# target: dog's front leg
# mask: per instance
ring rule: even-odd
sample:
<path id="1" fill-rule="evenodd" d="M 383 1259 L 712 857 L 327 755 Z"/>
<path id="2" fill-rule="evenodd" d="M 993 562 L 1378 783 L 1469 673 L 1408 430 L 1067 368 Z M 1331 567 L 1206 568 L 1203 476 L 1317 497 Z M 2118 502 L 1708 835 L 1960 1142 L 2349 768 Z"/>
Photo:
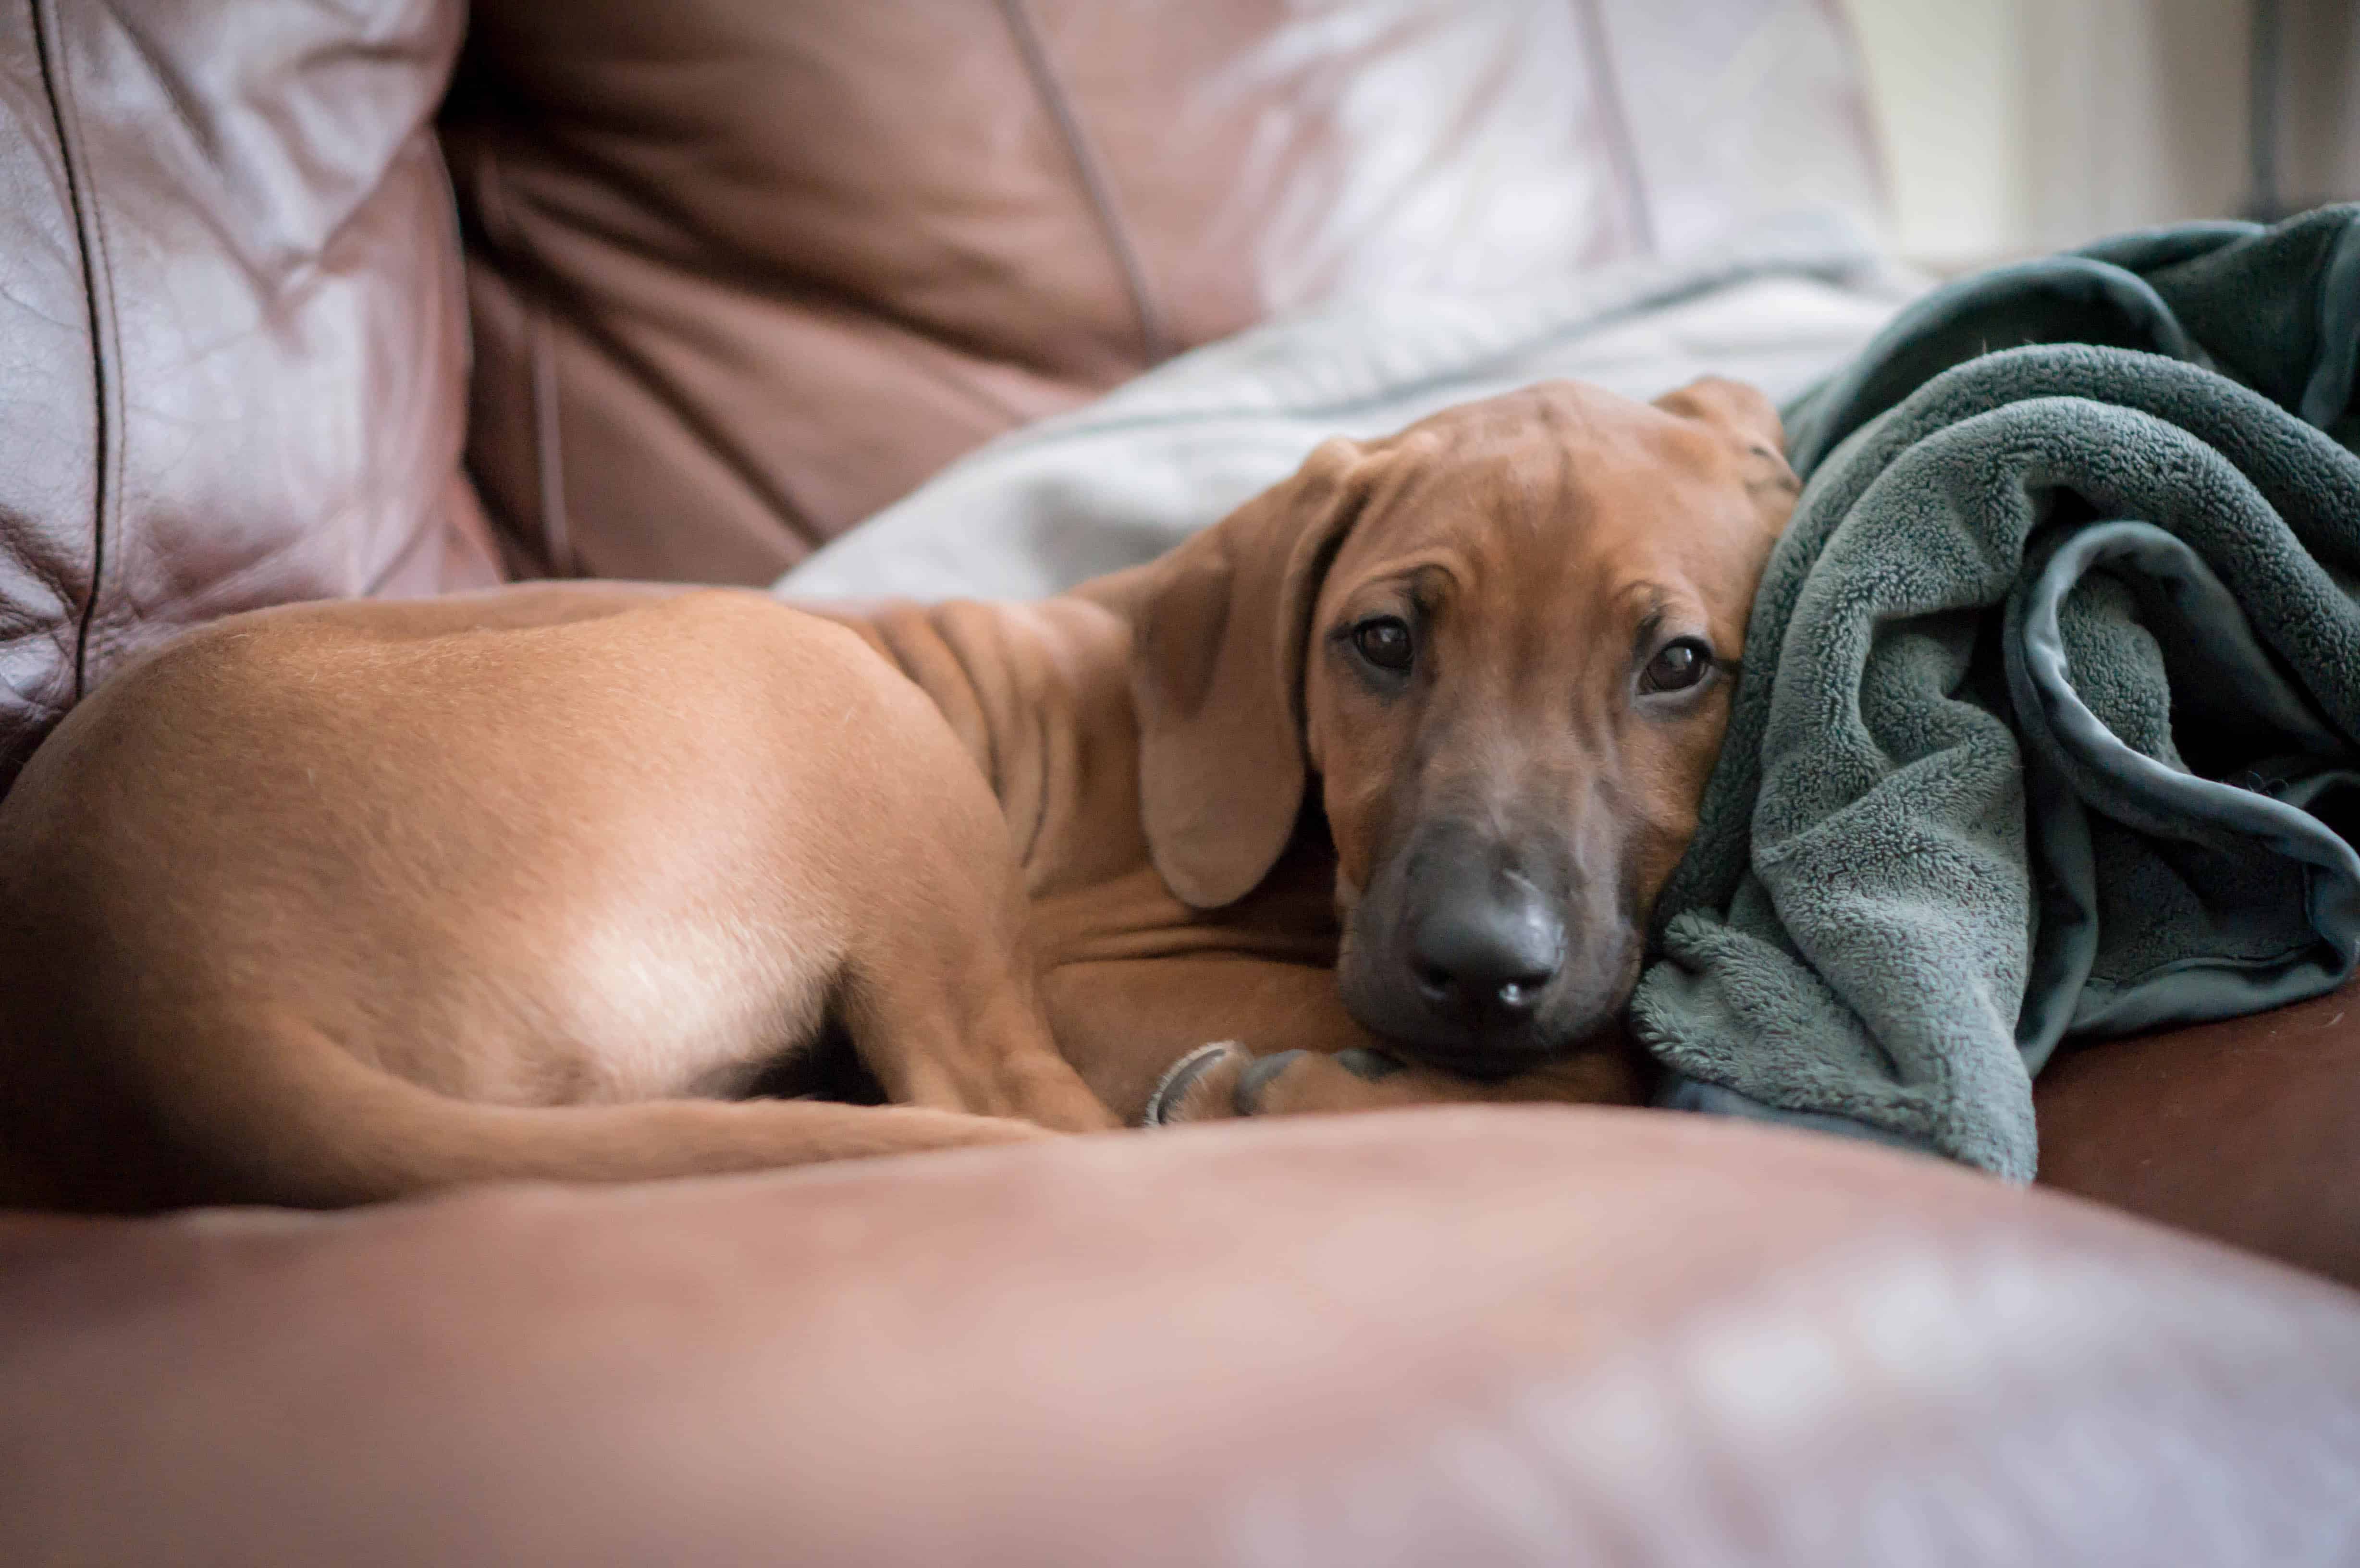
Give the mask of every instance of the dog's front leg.
<path id="1" fill-rule="evenodd" d="M 1172 1065 L 1152 1098 L 1146 1115 L 1150 1126 L 1240 1117 L 1372 1110 L 1448 1103 L 1556 1103 L 1641 1104 L 1645 1098 L 1645 1065 L 1638 1052 L 1618 1035 L 1527 1073 L 1495 1081 L 1470 1079 L 1409 1063 L 1374 1048 L 1356 1047 L 1332 1053 L 1294 1049 L 1259 1057 L 1233 1041 L 1203 1047 Z"/>

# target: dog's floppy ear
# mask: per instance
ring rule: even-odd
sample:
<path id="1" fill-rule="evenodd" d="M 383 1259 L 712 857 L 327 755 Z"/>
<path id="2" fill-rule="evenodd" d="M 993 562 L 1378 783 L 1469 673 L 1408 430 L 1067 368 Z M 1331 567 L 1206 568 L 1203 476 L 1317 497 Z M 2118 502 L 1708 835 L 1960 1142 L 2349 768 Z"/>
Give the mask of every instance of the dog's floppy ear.
<path id="1" fill-rule="evenodd" d="M 1234 902 L 1259 884 L 1283 854 L 1301 810 L 1309 773 L 1303 734 L 1302 684 L 1310 619 L 1325 572 L 1366 501 L 1368 462 L 1360 445 L 1338 437 L 1317 447 L 1295 475 L 1248 502 L 1152 568 L 1134 615 L 1131 680 L 1141 735 L 1141 797 L 1144 832 L 1153 863 L 1172 892 L 1192 907 L 1210 909 Z"/>
<path id="2" fill-rule="evenodd" d="M 1784 456 L 1784 430 L 1776 410 L 1765 395 L 1753 387 L 1722 377 L 1706 376 L 1655 398 L 1655 406 L 1669 413 L 1711 426 L 1735 442 L 1745 456 L 1746 484 L 1774 529 L 1782 528 L 1802 486 Z"/>

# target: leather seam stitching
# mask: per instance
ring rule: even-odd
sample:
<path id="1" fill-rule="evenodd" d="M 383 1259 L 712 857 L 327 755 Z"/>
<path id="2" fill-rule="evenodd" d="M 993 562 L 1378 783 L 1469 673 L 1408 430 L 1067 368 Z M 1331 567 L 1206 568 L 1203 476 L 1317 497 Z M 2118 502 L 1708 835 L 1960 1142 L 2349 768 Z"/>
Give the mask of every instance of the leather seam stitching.
<path id="1" fill-rule="evenodd" d="M 552 326 L 545 299 L 531 300 L 528 317 L 528 361 L 531 392 L 536 504 L 541 514 L 543 552 L 555 574 L 574 577 L 584 576 L 582 563 L 573 549 L 563 469 L 563 441 Z"/>
<path id="2" fill-rule="evenodd" d="M 111 407 L 117 378 L 111 373 L 119 347 L 112 307 L 111 273 L 105 259 L 104 233 L 91 180 L 79 115 L 71 109 L 67 64 L 54 0 L 30 0 L 35 41 L 76 225 L 77 248 L 88 310 L 94 441 L 89 590 L 78 615 L 74 643 L 72 702 L 79 702 L 86 693 L 88 656 L 111 553 L 108 550 L 110 511 L 119 496 L 119 421 Z"/>
<path id="3" fill-rule="evenodd" d="M 1888 222 L 1894 215 L 1896 183 L 1891 154 L 1866 98 L 1867 70 L 1863 45 L 1857 27 L 1842 0 L 1819 0 L 1818 8 L 1829 27 L 1838 34 L 1847 86 L 1844 92 L 1846 105 L 1845 119 L 1849 122 L 1857 144 L 1865 149 L 1879 205 Z"/>
<path id="4" fill-rule="evenodd" d="M 8 624 L 0 626 L 0 648 L 43 636 L 54 637 L 55 627 L 25 605 L 0 605 L 0 615 Z M 60 162 L 64 159 L 64 138 L 49 80 L 47 43 L 40 14 L 40 0 L 26 0 L 44 93 L 48 98 L 52 128 L 59 133 Z M 75 598 L 70 571 L 54 565 L 38 552 L 22 551 L 17 558 L 61 604 Z M 66 168 L 69 203 L 76 213 L 77 247 L 79 252 L 79 206 L 74 202 L 72 171 Z M 60 711 L 53 699 L 40 703 L 54 718 Z M 77 631 L 76 682 L 79 679 L 79 635 Z M 86 309 L 88 287 L 86 267 L 83 267 Z M 25 726 L 20 724 L 10 734 L 21 733 Z M 76 609 L 77 626 L 82 610 Z"/>
<path id="5" fill-rule="evenodd" d="M 1658 255 L 1658 244 L 1637 152 L 1636 137 L 1611 54 L 1611 40 L 1601 0 L 1579 0 L 1578 9 L 1585 37 L 1593 89 L 1599 96 L 1608 157 L 1622 193 L 1625 214 L 1640 250 L 1646 255 Z"/>
<path id="6" fill-rule="evenodd" d="M 451 514 L 453 486 L 474 488 L 467 458 L 473 415 L 476 350 L 464 225 L 449 160 L 434 126 L 434 111 L 432 106 L 405 140 L 405 156 L 421 146 L 433 173 L 450 242 L 444 252 L 444 310 L 455 310 L 461 356 L 460 414 L 451 470 L 434 498 L 421 508 L 418 527 L 369 579 L 363 596 L 373 597 L 415 556 L 429 531 L 439 533 L 445 542 L 447 570 L 449 540 L 462 530 Z M 497 561 L 497 541 L 479 536 L 475 543 L 491 548 Z M 501 582 L 510 578 L 505 563 L 498 563 Z M 477 513 L 484 511 L 477 496 Z"/>
<path id="7" fill-rule="evenodd" d="M 554 324 L 547 292 L 520 286 L 515 290 L 524 317 L 526 369 L 530 391 L 534 474 L 533 500 L 539 521 L 539 549 L 552 575 L 580 577 L 585 573 L 573 547 L 561 468 L 563 434 L 555 404 L 557 389 L 552 338 Z M 509 253 L 533 259 L 510 211 L 499 147 L 487 136 L 481 145 L 478 158 L 483 195 L 481 204 L 487 230 Z"/>
<path id="8" fill-rule="evenodd" d="M 1064 145 L 1078 183 L 1132 303 L 1145 360 L 1152 365 L 1171 357 L 1174 348 L 1144 264 L 1122 214 L 1106 170 L 1059 76 L 1025 0 L 999 0 L 999 5 L 1024 67 Z"/>
<path id="9" fill-rule="evenodd" d="M 546 299 L 533 304 L 553 329 L 561 321 L 578 336 L 588 351 L 606 355 L 645 396 L 694 438 L 703 452 L 759 502 L 770 516 L 781 522 L 809 552 L 829 541 L 807 509 L 795 500 L 792 493 L 764 475 L 744 451 L 743 444 L 727 439 L 713 419 L 699 409 L 693 398 L 598 320 L 588 307 L 574 308 L 574 291 L 537 264 L 532 273 L 546 291 Z"/>
<path id="10" fill-rule="evenodd" d="M 517 294 L 530 337 L 564 325 L 577 334 L 591 353 L 604 355 L 689 434 L 722 471 L 741 485 L 808 554 L 829 541 L 808 508 L 756 468 L 738 443 L 727 440 L 677 387 L 597 321 L 595 311 L 580 301 L 575 291 L 542 259 L 506 210 L 507 191 L 495 174 L 489 180 L 502 209 L 497 215 L 479 205 L 486 224 L 486 259 Z M 539 545 L 552 574 L 571 570 L 574 575 L 596 575 L 582 566 L 572 547 L 569 528 L 565 541 L 571 562 L 550 559 L 551 537 L 544 513 Z M 541 434 L 535 428 L 537 505 Z M 497 156 L 487 147 L 478 156 L 487 161 Z M 535 357 L 529 343 L 527 359 Z M 505 239 L 495 229 L 508 230 Z"/>

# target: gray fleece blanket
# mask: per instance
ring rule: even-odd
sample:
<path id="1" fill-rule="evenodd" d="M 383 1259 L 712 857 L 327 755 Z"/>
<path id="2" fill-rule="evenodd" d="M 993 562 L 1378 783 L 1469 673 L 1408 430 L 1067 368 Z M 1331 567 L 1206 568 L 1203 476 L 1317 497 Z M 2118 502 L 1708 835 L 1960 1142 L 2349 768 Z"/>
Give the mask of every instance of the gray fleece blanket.
<path id="1" fill-rule="evenodd" d="M 1787 411 L 1792 457 L 1808 485 L 1755 603 L 1732 726 L 1698 839 L 1657 908 L 1657 953 L 1633 1005 L 1633 1028 L 1669 1070 L 1668 1104 L 1813 1124 L 1926 1149 L 2021 1180 L 2036 1170 L 2032 1078 L 2062 1042 L 2255 1011 L 2326 991 L 2352 974 L 2360 943 L 2360 205 L 2315 212 L 2272 229 L 2217 223 L 2142 233 L 1959 281 L 1910 304 L 1854 362 Z"/>

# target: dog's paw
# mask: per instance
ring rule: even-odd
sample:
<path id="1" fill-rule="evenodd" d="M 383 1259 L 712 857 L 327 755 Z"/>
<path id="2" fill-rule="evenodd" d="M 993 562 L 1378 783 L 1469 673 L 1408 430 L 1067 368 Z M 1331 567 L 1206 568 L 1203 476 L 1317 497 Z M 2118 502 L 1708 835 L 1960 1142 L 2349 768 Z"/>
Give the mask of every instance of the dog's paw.
<path id="1" fill-rule="evenodd" d="M 1218 1041 L 1201 1046 L 1178 1059 L 1164 1073 L 1149 1096 L 1141 1125 L 1148 1127 L 1233 1117 L 1239 1114 L 1234 1105 L 1234 1093 L 1240 1075 L 1255 1059 L 1236 1041 Z"/>
<path id="2" fill-rule="evenodd" d="M 1355 1047 L 1330 1056 L 1295 1049 L 1258 1057 L 1232 1040 L 1199 1047 L 1169 1067 L 1150 1097 L 1142 1125 L 1154 1126 L 1390 1104 L 1404 1096 L 1371 1087 L 1404 1071 L 1400 1062 L 1377 1051 Z"/>
<path id="3" fill-rule="evenodd" d="M 1505 1080 L 1475 1081 L 1404 1062 L 1381 1050 L 1357 1046 L 1331 1053 L 1297 1049 L 1257 1057 L 1235 1042 L 1219 1042 L 1188 1053 L 1168 1069 L 1150 1100 L 1146 1126 L 1207 1120 L 1376 1110 L 1452 1103 L 1645 1103 L 1644 1075 L 1627 1049 L 1587 1051 Z"/>

